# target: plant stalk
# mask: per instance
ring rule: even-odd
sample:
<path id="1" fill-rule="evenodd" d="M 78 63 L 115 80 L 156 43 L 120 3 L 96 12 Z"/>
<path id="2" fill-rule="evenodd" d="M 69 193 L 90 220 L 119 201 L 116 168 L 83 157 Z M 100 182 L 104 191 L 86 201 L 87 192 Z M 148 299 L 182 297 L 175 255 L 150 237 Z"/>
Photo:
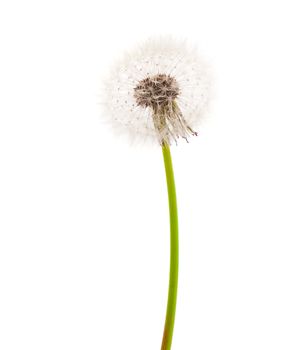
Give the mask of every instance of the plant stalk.
<path id="1" fill-rule="evenodd" d="M 170 350 L 171 348 L 174 327 L 176 308 L 177 297 L 178 277 L 179 246 L 178 241 L 178 220 L 177 203 L 175 186 L 174 175 L 171 156 L 170 149 L 169 145 L 163 143 L 162 148 L 167 185 L 168 195 L 169 210 L 170 224 L 170 268 L 169 277 L 168 296 L 166 316 L 163 337 L 162 341 L 161 350 Z"/>

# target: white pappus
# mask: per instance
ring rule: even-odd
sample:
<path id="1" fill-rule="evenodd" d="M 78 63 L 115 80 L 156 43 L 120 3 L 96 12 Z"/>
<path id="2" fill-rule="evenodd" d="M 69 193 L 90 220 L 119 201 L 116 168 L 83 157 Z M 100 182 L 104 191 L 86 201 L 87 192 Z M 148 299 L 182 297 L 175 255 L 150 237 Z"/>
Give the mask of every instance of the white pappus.
<path id="1" fill-rule="evenodd" d="M 132 51 L 125 54 L 125 57 L 114 66 L 109 77 L 105 82 L 104 100 L 103 102 L 105 119 L 116 129 L 120 132 L 126 132 L 135 138 L 143 140 L 150 139 L 161 145 L 176 142 L 179 138 L 183 138 L 187 141 L 190 136 L 197 135 L 195 128 L 205 113 L 210 98 L 210 76 L 207 65 L 200 58 L 194 49 L 189 49 L 185 41 L 179 41 L 171 38 L 150 39 Z"/>

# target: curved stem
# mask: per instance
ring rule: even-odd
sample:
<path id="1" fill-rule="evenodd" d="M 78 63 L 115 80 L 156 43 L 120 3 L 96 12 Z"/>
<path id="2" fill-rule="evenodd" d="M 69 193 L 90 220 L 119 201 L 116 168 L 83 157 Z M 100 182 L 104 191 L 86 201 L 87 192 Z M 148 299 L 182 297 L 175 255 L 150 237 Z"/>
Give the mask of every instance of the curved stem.
<path id="1" fill-rule="evenodd" d="M 164 144 L 162 147 L 164 162 L 167 183 L 168 195 L 169 208 L 170 224 L 170 270 L 169 277 L 168 298 L 166 316 L 162 343 L 161 350 L 170 350 L 171 346 L 173 333 L 175 317 L 177 295 L 178 277 L 178 255 L 179 251 L 178 238 L 178 222 L 177 205 L 175 185 L 173 169 L 171 157 L 170 149 L 168 145 Z"/>

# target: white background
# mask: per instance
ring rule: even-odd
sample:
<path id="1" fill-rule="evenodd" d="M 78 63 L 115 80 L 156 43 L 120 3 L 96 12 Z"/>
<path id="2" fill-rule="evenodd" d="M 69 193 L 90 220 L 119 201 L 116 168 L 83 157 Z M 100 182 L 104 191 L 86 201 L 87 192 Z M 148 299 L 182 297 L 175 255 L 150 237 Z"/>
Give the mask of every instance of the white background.
<path id="1" fill-rule="evenodd" d="M 284 220 L 283 119 L 284 115 L 283 92 L 284 79 L 283 18 L 282 1 L 217 0 L 137 1 L 2 1 L 0 7 L 0 231 L 0 349 L 5 350 L 62 350 L 159 349 L 163 330 L 168 280 L 169 244 L 167 197 L 161 152 L 158 148 L 129 146 L 126 140 L 114 137 L 100 119 L 100 86 L 102 77 L 117 56 L 134 43 L 152 35 L 167 34 L 189 39 L 212 65 L 215 77 L 215 95 L 211 108 L 209 121 L 189 144 L 181 143 L 172 149 L 178 193 L 180 225 L 180 282 L 173 350 L 253 350 L 284 350 Z"/>

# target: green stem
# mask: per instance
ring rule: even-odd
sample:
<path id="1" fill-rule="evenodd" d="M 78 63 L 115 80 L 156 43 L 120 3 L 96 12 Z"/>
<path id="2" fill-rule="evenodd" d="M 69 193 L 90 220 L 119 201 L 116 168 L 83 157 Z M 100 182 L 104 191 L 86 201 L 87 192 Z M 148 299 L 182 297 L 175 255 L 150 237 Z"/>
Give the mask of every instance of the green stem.
<path id="1" fill-rule="evenodd" d="M 166 316 L 162 343 L 161 350 L 170 350 L 171 348 L 172 339 L 174 326 L 177 296 L 178 276 L 178 255 L 179 251 L 178 238 L 178 222 L 177 205 L 175 185 L 173 169 L 171 157 L 170 149 L 168 145 L 164 144 L 162 147 L 164 162 L 167 183 L 168 195 L 169 208 L 170 224 L 170 270 L 169 277 L 168 298 Z"/>

